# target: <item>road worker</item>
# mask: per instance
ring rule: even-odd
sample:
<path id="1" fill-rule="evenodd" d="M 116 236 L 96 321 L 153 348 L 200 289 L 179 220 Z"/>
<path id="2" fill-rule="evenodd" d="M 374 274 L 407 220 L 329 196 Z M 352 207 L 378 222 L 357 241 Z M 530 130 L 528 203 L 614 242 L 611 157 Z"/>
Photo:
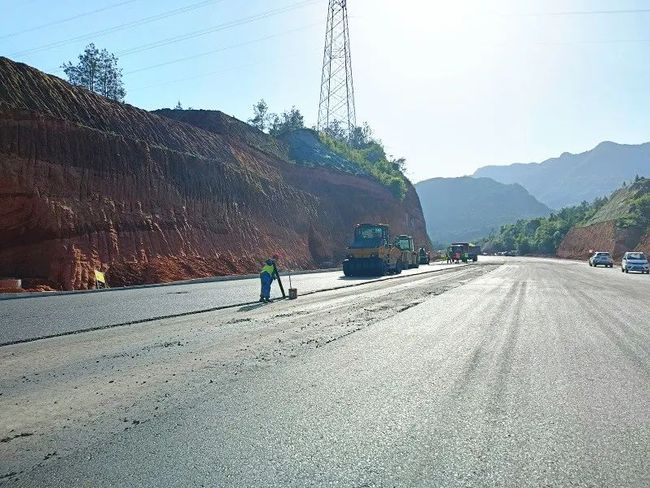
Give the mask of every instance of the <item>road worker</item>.
<path id="1" fill-rule="evenodd" d="M 270 295 L 272 282 L 275 280 L 277 273 L 275 262 L 273 259 L 268 259 L 262 269 L 260 275 L 261 285 L 261 289 L 260 302 L 271 302 Z"/>

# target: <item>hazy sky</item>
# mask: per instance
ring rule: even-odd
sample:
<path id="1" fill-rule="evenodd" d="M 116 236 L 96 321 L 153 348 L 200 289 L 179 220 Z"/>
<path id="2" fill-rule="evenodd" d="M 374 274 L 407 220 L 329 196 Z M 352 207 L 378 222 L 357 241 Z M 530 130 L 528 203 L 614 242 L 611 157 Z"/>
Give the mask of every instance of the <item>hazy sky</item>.
<path id="1" fill-rule="evenodd" d="M 481 165 L 537 161 L 566 152 L 582 152 L 605 140 L 634 144 L 650 140 L 650 1 L 644 0 L 348 0 L 358 121 L 368 121 L 393 155 L 406 157 L 411 180 L 470 174 Z M 0 54 L 61 76 L 56 66 L 75 57 L 89 41 L 120 56 L 129 103 L 147 109 L 170 107 L 180 100 L 185 107 L 218 109 L 244 120 L 251 115 L 251 105 L 263 96 L 275 112 L 295 105 L 302 110 L 309 125 L 316 123 L 327 0 L 13 0 L 1 0 Z"/>

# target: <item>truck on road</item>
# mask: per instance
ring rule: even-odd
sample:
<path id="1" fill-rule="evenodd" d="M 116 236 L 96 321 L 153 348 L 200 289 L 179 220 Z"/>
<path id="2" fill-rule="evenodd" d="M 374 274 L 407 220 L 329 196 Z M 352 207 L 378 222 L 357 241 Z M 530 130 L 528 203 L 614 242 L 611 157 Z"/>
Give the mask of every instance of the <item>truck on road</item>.
<path id="1" fill-rule="evenodd" d="M 457 242 L 451 244 L 451 248 L 454 256 L 460 253 L 460 260 L 464 262 L 472 261 L 473 262 L 477 262 L 479 253 L 481 252 L 481 247 L 467 242 Z"/>

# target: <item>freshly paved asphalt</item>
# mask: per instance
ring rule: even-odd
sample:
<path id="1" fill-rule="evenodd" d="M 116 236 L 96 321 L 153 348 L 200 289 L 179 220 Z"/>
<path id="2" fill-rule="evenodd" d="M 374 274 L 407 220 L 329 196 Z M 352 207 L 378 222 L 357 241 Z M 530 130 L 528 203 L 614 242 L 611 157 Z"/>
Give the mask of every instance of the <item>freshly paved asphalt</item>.
<path id="1" fill-rule="evenodd" d="M 375 486 L 650 487 L 650 277 L 626 275 L 615 269 L 590 269 L 585 263 L 514 259 L 484 275 L 304 355 L 262 368 L 247 370 L 205 393 L 200 402 L 181 406 L 125 432 L 38 467 L 18 478 L 21 486 Z"/>
<path id="2" fill-rule="evenodd" d="M 156 287 L 138 288 L 125 288 L 89 293 L 67 294 L 54 294 L 50 296 L 18 297 L 0 300 L 0 345 L 20 341 L 101 327 L 127 323 L 255 301 L 259 298 L 260 287 L 259 278 L 199 283 L 188 283 Z M 292 284 L 302 293 L 372 281 L 378 278 L 345 278 L 340 271 L 302 274 L 292 276 Z M 417 274 L 455 266 L 443 264 L 434 264 L 404 271 L 403 275 Z M 279 288 L 275 282 L 272 287 L 273 298 L 281 297 Z M 289 287 L 289 277 L 282 273 L 285 292 Z M 483 258 L 488 261 L 494 258 Z"/>

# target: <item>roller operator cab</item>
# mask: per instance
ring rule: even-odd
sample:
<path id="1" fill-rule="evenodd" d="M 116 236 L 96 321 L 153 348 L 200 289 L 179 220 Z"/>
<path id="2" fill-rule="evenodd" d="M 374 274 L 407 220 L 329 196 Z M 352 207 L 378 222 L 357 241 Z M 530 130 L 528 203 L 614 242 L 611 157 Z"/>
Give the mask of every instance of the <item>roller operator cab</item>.
<path id="1" fill-rule="evenodd" d="M 353 242 L 347 249 L 347 256 L 343 263 L 343 271 L 346 276 L 381 276 L 392 273 L 397 274 L 401 273 L 404 268 L 401 249 L 391 244 L 389 225 L 384 224 L 358 224 L 355 228 Z"/>

